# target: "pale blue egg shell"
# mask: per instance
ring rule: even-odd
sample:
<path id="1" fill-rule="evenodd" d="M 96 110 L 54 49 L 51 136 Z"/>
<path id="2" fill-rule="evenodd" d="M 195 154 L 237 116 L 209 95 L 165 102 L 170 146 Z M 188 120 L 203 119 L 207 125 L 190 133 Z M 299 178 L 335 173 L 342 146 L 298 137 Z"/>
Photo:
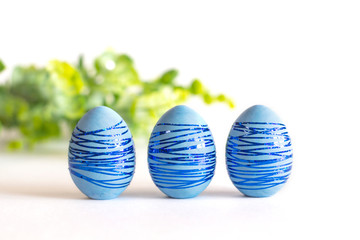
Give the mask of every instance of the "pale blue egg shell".
<path id="1" fill-rule="evenodd" d="M 126 188 L 132 179 L 135 165 L 135 151 L 132 136 L 124 120 L 114 111 L 107 107 L 102 106 L 94 108 L 85 114 L 80 120 L 74 130 L 70 141 L 68 158 L 69 160 L 69 168 L 70 174 L 74 182 L 81 192 L 90 198 L 102 200 L 117 198 Z"/>
<path id="2" fill-rule="evenodd" d="M 151 176 L 156 186 L 166 195 L 173 198 L 191 198 L 200 194 L 209 184 L 214 174 L 216 159 L 216 152 L 213 137 L 206 123 L 200 115 L 188 107 L 179 105 L 166 112 L 159 120 L 154 128 L 149 141 L 148 154 L 148 163 Z"/>
<path id="3" fill-rule="evenodd" d="M 279 191 L 284 185 L 288 179 L 291 172 L 292 164 L 292 149 L 291 140 L 287 131 L 286 127 L 282 121 L 272 110 L 265 106 L 261 105 L 256 105 L 249 108 L 238 117 L 233 125 L 228 137 L 226 149 L 226 162 L 229 175 L 233 183 L 244 195 L 252 197 L 267 197 L 272 195 Z"/>

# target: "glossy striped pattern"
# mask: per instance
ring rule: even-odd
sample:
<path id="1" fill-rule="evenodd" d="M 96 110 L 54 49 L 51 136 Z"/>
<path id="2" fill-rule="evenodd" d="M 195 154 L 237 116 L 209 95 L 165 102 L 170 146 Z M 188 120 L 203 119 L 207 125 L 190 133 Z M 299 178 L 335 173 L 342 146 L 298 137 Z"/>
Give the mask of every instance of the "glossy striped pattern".
<path id="1" fill-rule="evenodd" d="M 128 186 L 132 178 L 134 170 L 135 160 L 134 144 L 130 133 L 124 121 L 122 119 L 119 123 L 104 129 L 100 129 L 92 131 L 84 131 L 76 127 L 72 135 L 69 148 L 69 169 L 71 174 L 76 177 L 84 180 L 92 184 L 102 188 L 115 190 L 124 188 Z"/>
<path id="2" fill-rule="evenodd" d="M 212 135 L 207 125 L 187 124 L 160 123 L 155 126 L 149 142 L 148 153 L 149 169 L 154 182 L 161 190 L 168 189 L 177 190 L 194 188 L 203 184 L 208 184 L 213 177 L 215 166 L 216 155 L 214 143 Z"/>
<path id="3" fill-rule="evenodd" d="M 271 190 L 271 188 L 278 188 L 286 182 L 289 177 L 292 165 L 292 150 L 291 141 L 286 128 L 284 124 L 278 123 L 256 122 L 235 122 L 229 135 L 226 152 L 227 162 L 227 166 L 230 177 L 236 187 L 242 192 L 247 195 L 261 196 L 261 190 Z"/>

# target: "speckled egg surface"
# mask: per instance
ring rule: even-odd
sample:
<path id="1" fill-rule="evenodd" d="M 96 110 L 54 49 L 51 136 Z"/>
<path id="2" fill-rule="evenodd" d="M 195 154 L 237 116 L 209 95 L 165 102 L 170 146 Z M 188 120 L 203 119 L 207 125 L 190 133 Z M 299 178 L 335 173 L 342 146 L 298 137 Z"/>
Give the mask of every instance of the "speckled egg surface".
<path id="1" fill-rule="evenodd" d="M 261 105 L 256 105 L 249 108 L 238 117 L 233 125 L 228 137 L 226 149 L 226 162 L 229 175 L 233 183 L 244 195 L 252 197 L 267 197 L 273 195 L 281 189 L 288 179 L 292 168 L 292 149 L 291 140 L 285 125 L 282 121 L 272 110 L 265 106 Z"/>
<path id="2" fill-rule="evenodd" d="M 196 196 L 202 192 L 209 184 L 214 174 L 216 158 L 216 152 L 213 137 L 208 126 L 201 116 L 193 110 L 183 105 L 179 105 L 166 112 L 159 120 L 154 128 L 149 141 L 148 152 L 148 163 L 151 176 L 156 186 L 166 195 L 173 198 L 191 198 Z"/>
<path id="3" fill-rule="evenodd" d="M 107 107 L 101 106 L 93 109 L 86 113 L 80 120 L 73 131 L 69 146 L 69 151 L 68 155 L 70 175 L 76 185 L 84 194 L 90 198 L 103 200 L 117 198 L 126 188 L 132 179 L 135 165 L 135 151 L 132 136 L 124 120 L 114 111 Z"/>

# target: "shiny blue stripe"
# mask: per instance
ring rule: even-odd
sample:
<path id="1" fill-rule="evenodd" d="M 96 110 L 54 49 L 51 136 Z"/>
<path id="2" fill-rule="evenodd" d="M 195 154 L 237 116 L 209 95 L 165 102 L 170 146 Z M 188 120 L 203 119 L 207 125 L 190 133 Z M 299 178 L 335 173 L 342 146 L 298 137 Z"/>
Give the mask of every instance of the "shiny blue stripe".
<path id="1" fill-rule="evenodd" d="M 270 188 L 285 183 L 289 177 L 292 166 L 292 147 L 290 138 L 284 124 L 278 123 L 254 122 L 236 122 L 233 126 L 231 133 L 228 139 L 227 150 L 227 165 L 228 171 L 233 182 L 239 189 L 248 190 L 260 190 Z"/>
<path id="2" fill-rule="evenodd" d="M 155 126 L 172 126 L 173 129 L 162 130 L 153 132 L 150 138 L 148 152 L 149 168 L 153 181 L 159 188 L 170 189 L 184 189 L 198 186 L 208 181 L 213 177 L 215 166 L 216 153 L 214 149 L 214 141 L 207 125 L 185 124 L 180 124 L 162 123 Z M 195 152 L 199 148 L 207 150 L 203 153 Z M 169 133 L 169 137 L 165 136 Z"/>
<path id="3" fill-rule="evenodd" d="M 69 148 L 69 169 L 72 174 L 93 184 L 105 188 L 116 189 L 125 187 L 129 184 L 132 177 L 135 163 L 135 151 L 132 139 L 128 129 L 123 121 L 122 121 L 108 128 L 91 131 L 84 131 L 76 127 L 72 135 Z M 119 138 L 126 134 L 130 135 L 128 138 Z M 110 130 L 112 134 L 108 134 Z"/>

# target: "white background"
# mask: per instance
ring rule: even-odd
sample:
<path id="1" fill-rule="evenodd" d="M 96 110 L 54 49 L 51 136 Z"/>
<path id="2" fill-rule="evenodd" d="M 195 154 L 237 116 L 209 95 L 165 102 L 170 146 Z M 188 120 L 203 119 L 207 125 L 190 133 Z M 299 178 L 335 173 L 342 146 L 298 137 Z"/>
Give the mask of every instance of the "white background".
<path id="1" fill-rule="evenodd" d="M 165 70 L 176 67 L 180 71 L 179 82 L 185 84 L 197 76 L 215 93 L 224 92 L 236 101 L 237 107 L 234 111 L 220 105 L 205 107 L 197 101 L 188 103 L 206 119 L 214 135 L 218 154 L 216 174 L 208 189 L 196 199 L 180 200 L 164 198 L 151 181 L 146 167 L 146 143 L 137 143 L 137 168 L 134 180 L 128 189 L 117 199 L 109 201 L 88 201 L 74 186 L 67 171 L 66 149 L 57 153 L 41 152 L 15 154 L 0 152 L 0 239 L 105 239 L 109 238 L 172 239 L 216 238 L 227 239 L 267 239 L 326 238 L 359 239 L 359 156 L 357 152 L 359 143 L 360 100 L 358 83 L 360 78 L 360 3 L 356 1 L 165 1 L 64 1 L 8 1 L 0 3 L 0 57 L 10 69 L 0 76 L 2 81 L 9 75 L 14 65 L 34 63 L 44 65 L 52 58 L 75 62 L 79 54 L 83 52 L 89 61 L 108 47 L 132 56 L 143 79 L 152 79 Z M 274 197 L 261 199 L 244 198 L 232 185 L 226 173 L 224 154 L 225 141 L 232 123 L 241 112 L 254 104 L 268 105 L 282 117 L 290 132 L 294 148 L 294 163 L 292 176 L 285 187 Z"/>

